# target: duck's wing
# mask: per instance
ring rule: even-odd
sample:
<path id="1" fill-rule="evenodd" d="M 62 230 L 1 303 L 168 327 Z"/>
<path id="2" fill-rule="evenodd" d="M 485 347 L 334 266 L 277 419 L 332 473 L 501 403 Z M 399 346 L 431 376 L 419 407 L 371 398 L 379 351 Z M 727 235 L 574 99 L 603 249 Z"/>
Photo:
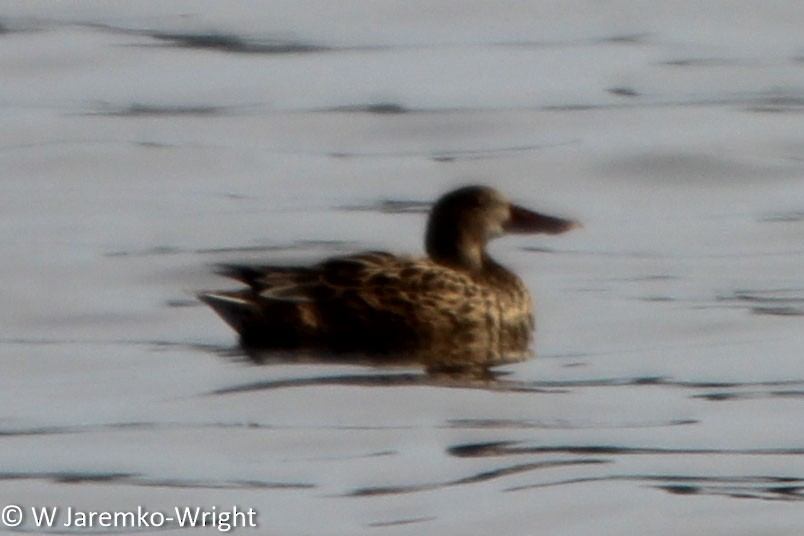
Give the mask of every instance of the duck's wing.
<path id="1" fill-rule="evenodd" d="M 381 252 L 366 252 L 326 260 L 318 265 L 300 268 L 263 266 L 229 267 L 228 272 L 233 278 L 247 282 L 250 288 L 238 291 L 203 293 L 198 298 L 210 305 L 250 345 L 266 347 L 321 347 L 334 352 L 364 352 L 387 355 L 416 355 L 435 368 L 446 362 L 457 352 L 480 363 L 498 350 L 501 321 L 498 304 L 493 292 L 467 275 L 437 264 L 427 259 L 413 259 Z"/>
<path id="2" fill-rule="evenodd" d="M 501 320 L 496 298 L 491 290 L 473 280 L 469 275 L 437 264 L 427 259 L 413 259 L 388 255 L 365 254 L 331 260 L 321 266 L 319 294 L 315 301 L 317 312 L 327 330 L 329 347 L 334 350 L 355 351 L 393 355 L 415 355 L 429 366 L 437 368 L 448 363 L 456 353 L 473 362 L 483 361 L 498 351 Z"/>
<path id="3" fill-rule="evenodd" d="M 391 271 L 401 263 L 406 262 L 407 258 L 393 255 L 389 253 L 378 251 L 370 251 L 361 253 L 328 259 L 316 267 L 318 281 L 322 284 L 333 289 L 362 288 L 369 286 L 377 275 Z"/>
<path id="4" fill-rule="evenodd" d="M 219 264 L 214 268 L 217 274 L 230 278 L 245 284 L 257 293 L 268 288 L 288 285 L 306 278 L 313 276 L 313 271 L 310 267 L 234 264 Z"/>
<path id="5" fill-rule="evenodd" d="M 302 329 L 293 324 L 294 318 L 307 332 L 319 329 L 303 325 L 319 315 L 322 307 L 332 310 L 327 304 L 335 304 L 336 316 L 346 318 L 355 302 L 354 298 L 376 284 L 369 279 L 399 262 L 400 258 L 387 253 L 374 251 L 325 260 L 317 265 L 307 267 L 262 265 L 230 264 L 217 265 L 216 271 L 220 274 L 246 284 L 249 288 L 231 291 L 211 291 L 199 293 L 198 298 L 211 307 L 230 325 L 242 335 L 262 326 L 284 326 L 284 330 L 291 334 Z M 364 300 L 356 300 L 364 304 L 357 309 L 365 307 Z M 345 295 L 353 298 L 344 300 Z"/>
<path id="6" fill-rule="evenodd" d="M 289 266 L 230 264 L 220 264 L 216 266 L 216 273 L 243 283 L 248 286 L 253 293 L 263 298 L 293 301 L 307 301 L 334 293 L 341 289 L 361 286 L 366 284 L 368 278 L 392 265 L 401 259 L 385 252 L 370 251 L 347 256 L 331 258 L 313 266 Z"/>

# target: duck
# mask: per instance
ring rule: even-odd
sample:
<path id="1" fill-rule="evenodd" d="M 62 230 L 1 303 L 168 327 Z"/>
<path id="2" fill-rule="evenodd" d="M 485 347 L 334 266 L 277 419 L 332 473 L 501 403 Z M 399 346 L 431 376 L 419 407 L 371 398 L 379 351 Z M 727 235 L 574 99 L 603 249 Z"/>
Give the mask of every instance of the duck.
<path id="1" fill-rule="evenodd" d="M 490 241 L 507 234 L 539 233 L 560 234 L 582 226 L 575 220 L 547 215 L 514 204 L 495 189 L 485 186 L 466 186 L 442 195 L 432 206 L 426 228 L 424 257 L 419 258 L 378 251 L 368 251 L 326 259 L 312 266 L 291 266 L 224 264 L 217 266 L 217 273 L 242 283 L 243 289 L 201 292 L 196 297 L 211 307 L 238 335 L 243 348 L 280 351 L 311 351 L 333 356 L 356 354 L 379 360 L 407 355 L 431 370 L 487 368 L 528 358 L 533 337 L 534 313 L 529 290 L 517 275 L 494 260 L 485 248 Z"/>

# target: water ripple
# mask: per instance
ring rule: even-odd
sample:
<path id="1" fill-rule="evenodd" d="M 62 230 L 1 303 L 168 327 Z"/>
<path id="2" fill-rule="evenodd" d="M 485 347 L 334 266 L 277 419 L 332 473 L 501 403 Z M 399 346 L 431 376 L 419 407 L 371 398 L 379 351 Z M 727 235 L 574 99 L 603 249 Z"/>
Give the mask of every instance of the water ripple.
<path id="1" fill-rule="evenodd" d="M 56 472 L 0 472 L 0 481 L 29 480 L 45 480 L 59 484 L 95 484 L 100 483 L 133 486 L 173 488 L 180 489 L 307 489 L 316 488 L 314 484 L 302 482 L 288 482 L 253 480 L 210 480 L 151 477 L 135 473 L 64 471 Z"/>
<path id="2" fill-rule="evenodd" d="M 458 479 L 442 482 L 408 485 L 358 488 L 346 494 L 346 496 L 357 497 L 391 495 L 427 491 L 488 481 L 516 474 L 559 467 L 604 464 L 610 462 L 602 459 L 590 458 L 586 459 L 560 460 L 541 461 L 514 465 L 489 470 Z"/>
<path id="3" fill-rule="evenodd" d="M 737 290 L 730 294 L 721 295 L 717 298 L 719 302 L 733 307 L 746 308 L 754 314 L 778 316 L 804 316 L 804 289 L 795 288 L 793 289 L 783 289 Z"/>
<path id="4" fill-rule="evenodd" d="M 552 454 L 597 455 L 605 454 L 612 455 L 668 455 L 679 456 L 697 455 L 794 456 L 804 455 L 804 447 L 794 448 L 757 448 L 735 449 L 699 448 L 645 447 L 638 447 L 615 445 L 550 445 L 521 446 L 521 442 L 511 441 L 489 442 L 466 444 L 449 447 L 446 452 L 453 456 L 463 458 L 491 457 L 517 455 Z"/>
<path id="5" fill-rule="evenodd" d="M 744 499 L 753 499 L 769 501 L 804 501 L 804 479 L 794 477 L 772 476 L 767 475 L 719 477 L 687 475 L 636 475 L 614 475 L 578 478 L 510 487 L 503 491 L 510 492 L 525 491 L 551 487 L 602 482 L 614 482 L 618 481 L 637 482 L 662 490 L 674 495 L 705 495 Z"/>

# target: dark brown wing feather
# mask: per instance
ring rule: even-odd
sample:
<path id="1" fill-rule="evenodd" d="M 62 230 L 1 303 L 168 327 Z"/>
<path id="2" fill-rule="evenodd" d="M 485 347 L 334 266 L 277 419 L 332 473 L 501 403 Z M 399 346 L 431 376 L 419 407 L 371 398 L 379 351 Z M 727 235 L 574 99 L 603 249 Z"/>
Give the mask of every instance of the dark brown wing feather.
<path id="1" fill-rule="evenodd" d="M 314 276 L 314 270 L 308 267 L 300 267 L 296 266 L 286 267 L 266 265 L 223 264 L 219 264 L 214 271 L 218 274 L 246 284 L 253 290 L 258 292 L 264 289 L 276 286 L 283 286 L 296 281 L 300 281 L 305 276 Z"/>

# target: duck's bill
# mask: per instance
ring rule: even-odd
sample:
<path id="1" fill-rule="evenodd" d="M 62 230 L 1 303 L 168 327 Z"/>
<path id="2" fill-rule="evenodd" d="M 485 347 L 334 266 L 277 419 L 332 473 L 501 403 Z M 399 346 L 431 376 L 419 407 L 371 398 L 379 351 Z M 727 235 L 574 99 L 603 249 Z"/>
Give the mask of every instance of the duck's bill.
<path id="1" fill-rule="evenodd" d="M 545 215 L 514 205 L 510 205 L 510 217 L 503 227 L 506 232 L 511 233 L 537 233 L 558 234 L 582 227 L 581 222 Z"/>

